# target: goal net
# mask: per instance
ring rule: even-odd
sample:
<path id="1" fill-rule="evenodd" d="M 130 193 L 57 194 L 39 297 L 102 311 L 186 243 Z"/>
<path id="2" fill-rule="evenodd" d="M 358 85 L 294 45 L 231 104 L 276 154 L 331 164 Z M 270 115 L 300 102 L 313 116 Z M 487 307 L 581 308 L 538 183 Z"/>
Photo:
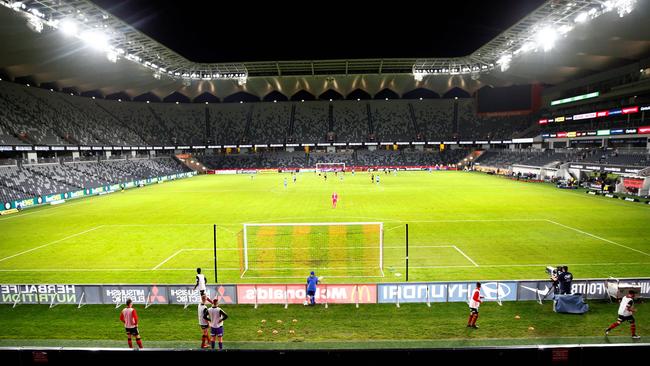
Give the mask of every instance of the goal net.
<path id="1" fill-rule="evenodd" d="M 343 222 L 341 223 L 284 223 L 262 224 L 245 224 L 239 234 L 240 269 L 241 277 L 255 277 L 280 278 L 305 277 L 311 270 L 316 271 L 318 276 L 353 277 L 383 277 L 383 222 Z"/>
<path id="2" fill-rule="evenodd" d="M 316 170 L 319 171 L 323 172 L 338 171 L 345 171 L 345 163 L 316 163 Z"/>

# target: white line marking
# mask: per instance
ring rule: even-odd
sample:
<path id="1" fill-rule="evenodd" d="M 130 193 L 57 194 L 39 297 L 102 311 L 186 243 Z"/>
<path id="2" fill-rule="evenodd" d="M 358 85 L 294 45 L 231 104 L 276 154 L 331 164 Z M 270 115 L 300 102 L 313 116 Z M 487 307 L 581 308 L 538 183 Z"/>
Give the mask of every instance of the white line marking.
<path id="1" fill-rule="evenodd" d="M 647 256 L 650 256 L 648 253 L 629 247 L 601 237 L 569 226 L 550 220 L 544 220 L 546 221 L 565 228 L 587 235 L 600 240 L 603 241 L 634 251 Z"/>
<path id="2" fill-rule="evenodd" d="M 153 268 L 152 269 L 152 270 L 156 270 L 165 263 L 171 259 L 175 256 L 183 251 L 184 251 L 184 249 L 180 249 L 174 253 L 166 259 Z"/>
<path id="3" fill-rule="evenodd" d="M 58 269 L 0 269 L 0 272 L 99 272 L 122 271 L 126 271 L 143 272 L 152 271 L 152 269 L 147 269 L 135 268 L 131 269 L 119 268 L 91 269 L 80 269 L 60 268 Z M 602 266 L 625 265 L 650 265 L 650 262 L 630 262 L 628 263 L 573 263 L 575 264 L 567 263 L 567 266 Z M 481 265 L 481 268 L 519 267 L 545 267 L 549 263 L 540 263 L 538 264 L 517 264 Z M 461 265 L 439 266 L 411 266 L 410 264 L 409 269 L 426 269 L 449 268 L 476 268 L 472 265 Z M 161 268 L 156 271 L 191 271 L 197 268 Z M 219 267 L 218 271 L 240 271 L 240 268 L 223 268 Z M 386 268 L 395 268 L 403 266 L 403 262 L 398 265 L 387 265 Z M 348 268 L 333 268 L 336 269 L 350 269 Z M 290 268 L 297 270 L 297 268 Z"/>
<path id="4" fill-rule="evenodd" d="M 248 248 L 249 251 L 254 250 L 262 251 L 265 250 L 297 250 L 314 249 L 314 247 L 259 247 L 257 248 Z M 339 247 L 327 247 L 327 249 L 378 249 L 380 246 L 341 246 Z M 451 248 L 455 246 L 451 245 L 439 245 L 437 246 L 409 246 L 409 249 L 416 248 Z M 400 249 L 404 250 L 406 246 L 385 246 L 384 249 Z M 217 251 L 229 251 L 240 250 L 239 248 L 217 248 Z M 214 250 L 211 248 L 207 248 L 205 249 L 190 249 L 193 250 Z"/>
<path id="5" fill-rule="evenodd" d="M 254 277 L 249 277 L 247 278 L 254 279 L 303 279 L 306 277 L 304 276 L 252 276 Z M 356 276 L 352 275 L 340 276 L 336 276 L 328 275 L 325 277 L 330 278 L 382 278 L 385 276 L 376 275 L 378 276 Z"/>
<path id="6" fill-rule="evenodd" d="M 52 245 L 65 240 L 93 231 L 102 227 L 104 225 L 100 225 L 84 231 L 79 233 L 74 234 L 48 243 L 16 254 L 0 259 L 0 262 L 22 255 L 42 248 L 47 246 Z"/>
<path id="7" fill-rule="evenodd" d="M 453 248 L 455 249 L 462 255 L 472 263 L 475 265 L 473 266 L 479 267 L 479 265 L 456 246 L 454 244 Z"/>
<path id="8" fill-rule="evenodd" d="M 207 224 L 187 223 L 156 223 L 152 224 L 106 224 L 103 226 L 118 227 L 136 227 L 157 226 L 212 226 L 215 224 Z"/>
<path id="9" fill-rule="evenodd" d="M 39 207 L 40 209 L 35 208 L 34 207 L 35 211 L 25 213 L 17 215 L 9 216 L 5 218 L 0 218 L 0 221 L 23 217 L 28 215 L 41 213 L 46 211 L 49 212 L 48 208 L 49 209 L 51 209 L 56 208 L 61 209 L 83 203 L 87 200 L 83 200 L 83 201 L 74 202 L 67 204 L 63 206 L 58 205 L 54 206 L 49 206 Z M 91 197 L 86 197 L 89 198 L 93 198 L 98 197 L 100 196 L 95 196 Z"/>
<path id="10" fill-rule="evenodd" d="M 308 223 L 303 222 L 299 223 L 243 223 L 244 226 L 260 227 L 265 226 L 343 226 L 366 225 L 376 225 L 383 224 L 380 222 L 324 222 Z"/>

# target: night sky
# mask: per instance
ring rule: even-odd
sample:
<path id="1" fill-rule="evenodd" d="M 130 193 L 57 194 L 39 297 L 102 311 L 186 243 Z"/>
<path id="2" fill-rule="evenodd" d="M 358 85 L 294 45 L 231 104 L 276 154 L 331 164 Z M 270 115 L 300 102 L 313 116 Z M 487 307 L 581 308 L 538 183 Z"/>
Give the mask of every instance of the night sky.
<path id="1" fill-rule="evenodd" d="M 329 1 L 277 2 L 264 4 L 260 2 L 242 1 L 187 0 L 179 1 L 133 0 L 91 0 L 95 3 L 159 42 L 194 62 L 239 62 L 288 60 L 435 57 L 452 57 L 463 56 L 471 53 L 544 3 L 544 0 L 509 0 L 453 1 L 449 2 L 431 1 L 422 9 L 416 2 L 392 1 L 390 5 L 355 4 L 353 0 L 343 2 Z M 459 8 L 452 10 L 446 7 L 455 4 Z"/>

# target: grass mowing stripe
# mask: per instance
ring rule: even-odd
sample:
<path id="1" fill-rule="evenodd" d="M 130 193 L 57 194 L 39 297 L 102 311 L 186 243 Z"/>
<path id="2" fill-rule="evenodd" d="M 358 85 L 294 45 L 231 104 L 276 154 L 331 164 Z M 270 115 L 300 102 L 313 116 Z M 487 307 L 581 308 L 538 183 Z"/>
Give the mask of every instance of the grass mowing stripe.
<path id="1" fill-rule="evenodd" d="M 370 174 L 360 173 L 343 181 L 324 181 L 309 174 L 302 174 L 296 185 L 282 194 L 267 192 L 269 188 L 281 186 L 284 174 L 261 174 L 253 181 L 243 176 L 202 176 L 82 201 L 67 209 L 49 208 L 19 220 L 0 221 L 2 236 L 1 259 L 59 238 L 62 228 L 71 223 L 83 229 L 105 224 L 110 227 L 0 262 L 0 283 L 184 283 L 195 272 L 183 273 L 185 268 L 203 266 L 210 251 L 183 251 L 153 271 L 149 270 L 180 249 L 212 247 L 212 223 L 218 223 L 220 268 L 236 268 L 240 261 L 235 234 L 224 229 L 239 231 L 243 222 L 356 222 L 385 222 L 384 264 L 396 271 L 378 282 L 404 280 L 394 274 L 402 272 L 404 257 L 401 247 L 404 240 L 402 223 L 409 223 L 410 244 L 419 261 L 409 264 L 414 271 L 409 277 L 415 280 L 500 279 L 540 278 L 542 272 L 533 264 L 579 264 L 578 278 L 645 276 L 650 270 L 650 259 L 603 240 L 545 221 L 549 219 L 650 254 L 650 232 L 645 229 L 650 213 L 646 207 L 633 209 L 633 203 L 614 205 L 604 203 L 609 201 L 585 196 L 583 192 L 566 192 L 546 184 L 524 184 L 486 175 L 457 172 L 406 172 L 397 176 L 385 176 L 381 185 L 385 190 L 366 184 Z M 253 272 L 243 281 L 236 271 L 224 269 L 220 281 L 232 283 L 256 282 Z M 446 248 L 416 249 L 414 245 L 429 246 L 453 243 L 481 267 L 459 267 L 471 263 L 453 248 Z M 321 198 L 331 196 L 332 184 L 343 199 L 341 206 L 332 211 L 330 201 Z M 288 276 L 288 270 L 266 271 L 256 273 L 265 276 Z M 376 278 L 351 277 L 340 282 L 376 282 Z M 305 265 L 295 264 L 283 265 L 278 261 L 277 268 L 295 267 L 302 278 Z M 52 271 L 56 269 L 108 269 L 104 271 Z M 138 269 L 130 272 L 110 271 L 112 267 Z M 369 248 L 364 248 L 364 259 L 370 258 Z M 175 194 L 190 191 L 206 194 Z M 350 270 L 349 275 L 359 275 L 358 270 Z M 330 251 L 344 250 L 330 245 Z M 144 225 L 130 228 L 117 225 Z"/>
<path id="2" fill-rule="evenodd" d="M 19 256 L 39 249 L 55 244 L 74 237 L 85 234 L 100 228 L 104 225 L 100 225 L 82 232 L 70 235 L 65 237 L 39 246 L 4 258 L 0 258 L 0 262 Z"/>
<path id="3" fill-rule="evenodd" d="M 550 220 L 545 220 L 556 225 L 558 225 L 566 228 L 595 238 L 627 249 L 643 254 L 647 256 L 650 256 L 648 253 L 632 248 L 598 236 L 578 229 Z"/>

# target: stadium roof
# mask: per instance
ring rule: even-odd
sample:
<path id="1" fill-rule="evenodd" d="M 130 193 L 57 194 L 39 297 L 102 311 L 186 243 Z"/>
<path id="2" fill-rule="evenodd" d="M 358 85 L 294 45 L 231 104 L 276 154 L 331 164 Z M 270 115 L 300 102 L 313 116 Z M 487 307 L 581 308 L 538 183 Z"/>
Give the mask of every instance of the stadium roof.
<path id="1" fill-rule="evenodd" d="M 275 90 L 289 97 L 302 89 L 317 96 L 331 88 L 344 96 L 359 88 L 373 95 L 387 87 L 400 95 L 417 88 L 426 88 L 441 94 L 456 87 L 472 92 L 486 85 L 497 86 L 538 82 L 554 84 L 637 61 L 650 56 L 650 26 L 647 21 L 650 11 L 648 1 L 638 1 L 633 12 L 622 18 L 615 12 L 610 12 L 574 27 L 551 51 L 525 52 L 512 59 L 509 69 L 502 71 L 491 62 L 506 50 L 511 53 L 525 42 L 531 28 L 551 18 L 586 9 L 595 1 L 588 0 L 550 0 L 471 54 L 464 57 L 420 59 L 410 58 L 268 61 L 216 64 L 194 63 L 152 39 L 93 4 L 82 0 L 37 1 L 37 4 L 59 4 L 57 10 L 71 6 L 101 20 L 122 36 L 118 41 L 128 54 L 139 55 L 145 60 L 165 62 L 169 65 L 224 74 L 242 71 L 249 76 L 243 86 L 236 78 L 203 80 L 199 70 L 194 80 L 170 77 L 142 64 L 125 60 L 109 63 L 105 53 L 98 52 L 78 38 L 65 37 L 59 32 L 47 28 L 38 34 L 26 26 L 26 18 L 8 7 L 0 6 L 0 68 L 9 78 L 30 77 L 37 83 L 52 83 L 61 88 L 72 87 L 81 92 L 96 90 L 105 95 L 124 92 L 132 97 L 150 92 L 161 98 L 178 91 L 191 98 L 207 92 L 221 98 L 242 91 L 261 97 Z M 454 75 L 424 75 L 420 81 L 414 79 L 413 71 L 416 66 L 440 70 L 447 65 L 464 63 L 468 65 L 485 65 L 486 70 L 479 73 L 458 73 Z M 554 24 L 559 25 L 572 19 L 557 19 Z M 574 12 L 566 13 L 566 7 L 572 7 Z"/>

